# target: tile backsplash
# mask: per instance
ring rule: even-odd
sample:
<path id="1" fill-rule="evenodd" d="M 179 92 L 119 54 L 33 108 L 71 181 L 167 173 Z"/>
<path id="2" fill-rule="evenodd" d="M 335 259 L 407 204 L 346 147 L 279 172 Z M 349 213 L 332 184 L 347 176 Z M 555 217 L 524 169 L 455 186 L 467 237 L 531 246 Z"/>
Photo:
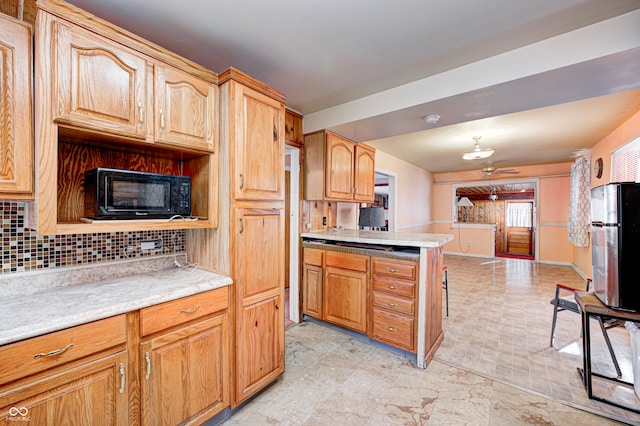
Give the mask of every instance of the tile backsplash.
<path id="1" fill-rule="evenodd" d="M 25 228 L 25 202 L 0 201 L 0 211 L 2 238 L 2 263 L 0 273 L 5 274 L 10 273 L 104 262 L 185 252 L 185 230 L 122 232 L 44 236 L 39 236 L 36 231 Z M 153 249 L 142 251 L 140 247 L 142 241 L 158 241 Z"/>

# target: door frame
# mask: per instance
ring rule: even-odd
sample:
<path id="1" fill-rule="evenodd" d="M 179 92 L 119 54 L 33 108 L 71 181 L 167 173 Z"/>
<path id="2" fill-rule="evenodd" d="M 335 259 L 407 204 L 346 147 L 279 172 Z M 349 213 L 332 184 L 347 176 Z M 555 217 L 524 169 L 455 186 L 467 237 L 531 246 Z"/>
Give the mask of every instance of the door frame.
<path id="1" fill-rule="evenodd" d="M 387 211 L 388 229 L 389 232 L 396 232 L 397 228 L 396 218 L 397 216 L 397 174 L 392 172 L 387 171 L 380 169 L 375 169 L 375 173 L 387 176 L 389 180 L 388 185 L 388 207 Z"/>
<path id="2" fill-rule="evenodd" d="M 538 209 L 539 201 L 540 185 L 539 178 L 517 178 L 515 179 L 504 179 L 482 180 L 454 183 L 451 184 L 451 220 L 452 226 L 457 223 L 457 203 L 456 192 L 458 188 L 465 187 L 471 187 L 503 184 L 534 183 L 533 212 L 533 231 L 532 238 L 534 262 L 539 262 L 539 256 L 539 225 L 540 221 Z M 494 227 L 492 249 L 493 250 L 492 257 L 495 257 L 495 225 Z"/>
<path id="3" fill-rule="evenodd" d="M 299 323 L 301 319 L 300 290 L 300 222 L 299 218 L 300 210 L 300 148 L 287 145 L 284 153 L 290 155 L 290 163 L 288 168 L 290 172 L 290 200 L 289 234 L 284 237 L 289 239 L 290 256 L 289 263 L 289 271 L 285 271 L 289 276 L 289 319 L 295 323 Z"/>

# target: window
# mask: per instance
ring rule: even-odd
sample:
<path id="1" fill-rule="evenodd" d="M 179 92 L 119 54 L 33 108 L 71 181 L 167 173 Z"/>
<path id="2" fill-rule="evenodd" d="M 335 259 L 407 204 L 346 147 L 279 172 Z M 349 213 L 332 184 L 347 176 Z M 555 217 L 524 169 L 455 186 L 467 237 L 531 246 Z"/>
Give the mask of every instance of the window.
<path id="1" fill-rule="evenodd" d="M 640 182 L 640 137 L 639 137 L 612 152 L 611 182 Z"/>

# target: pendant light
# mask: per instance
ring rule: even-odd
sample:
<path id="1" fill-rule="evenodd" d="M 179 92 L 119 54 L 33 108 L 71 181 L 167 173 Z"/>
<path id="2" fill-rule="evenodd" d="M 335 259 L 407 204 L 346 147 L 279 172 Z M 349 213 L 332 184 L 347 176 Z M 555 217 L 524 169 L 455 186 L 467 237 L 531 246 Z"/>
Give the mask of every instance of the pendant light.
<path id="1" fill-rule="evenodd" d="M 474 136 L 473 139 L 475 142 L 475 146 L 473 151 L 464 153 L 462 158 L 465 160 L 469 160 L 484 159 L 489 157 L 493 154 L 495 150 L 490 148 L 485 149 L 481 149 L 479 143 L 481 136 Z"/>

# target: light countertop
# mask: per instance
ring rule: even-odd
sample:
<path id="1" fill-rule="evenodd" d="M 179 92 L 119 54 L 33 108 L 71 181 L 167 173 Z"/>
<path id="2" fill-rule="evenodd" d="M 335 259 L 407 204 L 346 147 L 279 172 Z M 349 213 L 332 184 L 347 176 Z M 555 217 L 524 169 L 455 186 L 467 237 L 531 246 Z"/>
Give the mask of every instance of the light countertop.
<path id="1" fill-rule="evenodd" d="M 440 234 L 378 231 L 345 229 L 339 230 L 330 229 L 328 230 L 306 232 L 301 234 L 302 238 L 307 238 L 331 241 L 339 241 L 366 244 L 388 245 L 399 246 L 433 248 L 442 246 L 447 242 L 453 240 L 453 235 L 449 234 Z"/>
<path id="2" fill-rule="evenodd" d="M 17 341 L 120 314 L 229 285 L 233 282 L 229 277 L 215 273 L 190 267 L 174 267 L 157 271 L 150 271 L 124 276 L 62 286 L 44 287 L 39 290 L 22 294 L 2 294 L 1 288 L 2 309 L 0 309 L 0 345 Z"/>

